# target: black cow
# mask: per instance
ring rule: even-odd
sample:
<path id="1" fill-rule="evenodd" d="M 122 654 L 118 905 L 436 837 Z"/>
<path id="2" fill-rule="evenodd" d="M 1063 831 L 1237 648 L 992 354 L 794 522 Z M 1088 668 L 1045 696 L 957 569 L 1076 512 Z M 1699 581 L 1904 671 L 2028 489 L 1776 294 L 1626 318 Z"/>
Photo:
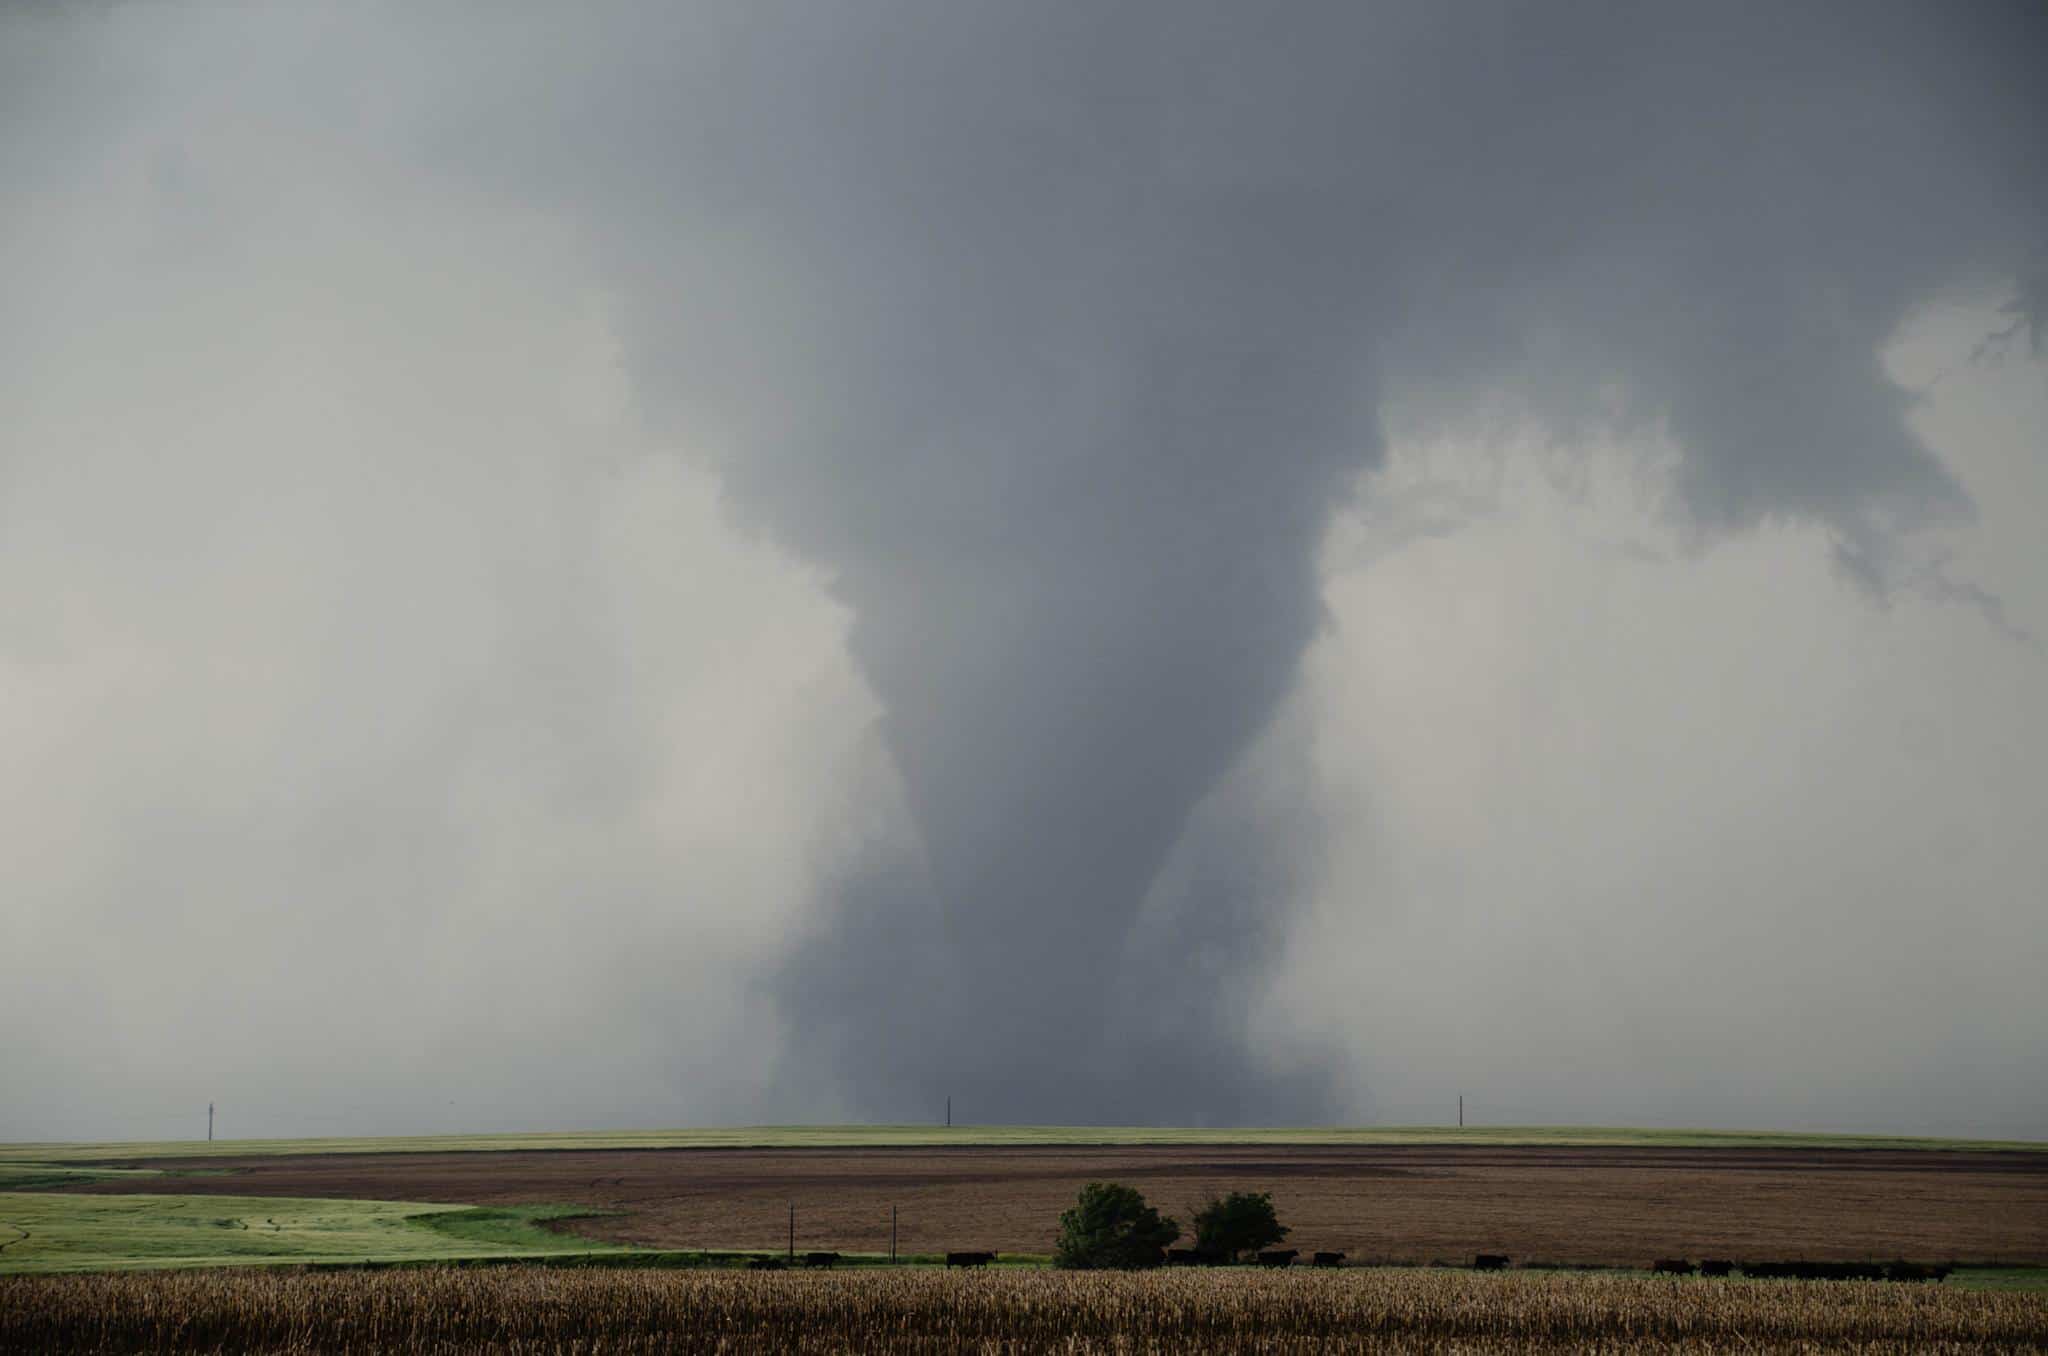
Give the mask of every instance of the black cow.
<path id="1" fill-rule="evenodd" d="M 1657 1259 L 1653 1264 L 1652 1271 L 1657 1274 L 1682 1275 L 1693 1275 L 1696 1269 L 1688 1259 L 1667 1259 Z"/>
<path id="2" fill-rule="evenodd" d="M 1727 1259 L 1704 1259 L 1699 1265 L 1699 1271 L 1702 1276 L 1713 1277 L 1727 1277 L 1733 1269 L 1734 1263 Z"/>
<path id="3" fill-rule="evenodd" d="M 1505 1269 L 1509 1264 L 1510 1258 L 1504 1255 L 1486 1254 L 1476 1254 L 1472 1265 L 1475 1270 L 1489 1271 Z"/>
<path id="4" fill-rule="evenodd" d="M 1313 1254 L 1312 1265 L 1319 1268 L 1336 1268 L 1342 1265 L 1347 1255 L 1343 1252 L 1318 1251 Z"/>
<path id="5" fill-rule="evenodd" d="M 1259 1251 L 1257 1258 L 1259 1265 L 1266 1267 L 1287 1267 L 1298 1255 L 1298 1249 Z"/>
<path id="6" fill-rule="evenodd" d="M 747 1269 L 758 1271 L 784 1270 L 784 1259 L 777 1257 L 751 1257 L 747 1263 Z"/>
<path id="7" fill-rule="evenodd" d="M 836 1252 L 809 1252 L 805 1254 L 804 1265 L 808 1268 L 832 1268 L 840 1259 L 841 1255 Z"/>
<path id="8" fill-rule="evenodd" d="M 978 1267 L 985 1266 L 994 1261 L 997 1255 L 995 1252 L 981 1251 L 962 1251 L 946 1253 L 946 1267 Z"/>
<path id="9" fill-rule="evenodd" d="M 1931 1281 L 1939 1284 L 1953 1269 L 1947 1265 L 1918 1264 L 1896 1259 L 1885 1267 L 1886 1279 L 1896 1282 L 1920 1282 Z"/>

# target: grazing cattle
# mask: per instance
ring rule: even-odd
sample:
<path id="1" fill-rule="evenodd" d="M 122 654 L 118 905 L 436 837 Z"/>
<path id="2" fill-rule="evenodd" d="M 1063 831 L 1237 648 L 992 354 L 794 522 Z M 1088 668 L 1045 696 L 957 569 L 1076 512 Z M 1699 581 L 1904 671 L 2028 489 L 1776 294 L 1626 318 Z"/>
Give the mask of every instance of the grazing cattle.
<path id="1" fill-rule="evenodd" d="M 1683 1275 L 1692 1275 L 1695 1271 L 1694 1265 L 1687 1259 L 1657 1259 L 1653 1264 L 1652 1271 L 1658 1274 Z"/>
<path id="2" fill-rule="evenodd" d="M 1172 1248 L 1167 1251 L 1167 1264 L 1173 1266 L 1189 1266 L 1206 1264 L 1209 1259 L 1199 1250 L 1188 1248 Z"/>
<path id="3" fill-rule="evenodd" d="M 758 1271 L 782 1270 L 785 1264 L 783 1258 L 771 1257 L 754 1257 L 749 1259 L 747 1263 L 747 1269 Z"/>
<path id="4" fill-rule="evenodd" d="M 805 1254 L 804 1265 L 808 1268 L 832 1268 L 840 1259 L 840 1254 L 836 1252 L 809 1252 Z"/>
<path id="5" fill-rule="evenodd" d="M 1913 1263 L 1896 1259 L 1885 1267 L 1886 1279 L 1896 1282 L 1917 1282 L 1930 1281 L 1938 1283 L 1950 1274 L 1951 1268 L 1947 1266 Z"/>
<path id="6" fill-rule="evenodd" d="M 1342 1265 L 1347 1255 L 1343 1252 L 1318 1251 L 1313 1254 L 1312 1265 L 1319 1268 L 1334 1268 Z"/>
<path id="7" fill-rule="evenodd" d="M 1294 1249 L 1260 1251 L 1257 1256 L 1259 1265 L 1266 1267 L 1287 1267 L 1298 1255 L 1298 1250 Z"/>
<path id="8" fill-rule="evenodd" d="M 1733 1269 L 1734 1263 L 1727 1259 L 1704 1259 L 1699 1266 L 1700 1275 L 1711 1277 L 1727 1277 Z"/>
<path id="9" fill-rule="evenodd" d="M 1510 1260 L 1506 1255 L 1484 1254 L 1476 1254 L 1474 1260 L 1472 1269 L 1486 1271 L 1506 1269 Z"/>
<path id="10" fill-rule="evenodd" d="M 978 1267 L 985 1266 L 996 1259 L 997 1253 L 985 1251 L 962 1251 L 946 1253 L 946 1267 Z"/>

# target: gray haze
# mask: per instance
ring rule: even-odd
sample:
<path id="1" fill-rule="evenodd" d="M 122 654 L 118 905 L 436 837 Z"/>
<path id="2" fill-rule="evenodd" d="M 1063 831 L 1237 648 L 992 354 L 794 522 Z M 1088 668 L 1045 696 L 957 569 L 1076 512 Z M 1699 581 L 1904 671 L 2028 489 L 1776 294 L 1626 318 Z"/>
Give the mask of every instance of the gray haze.
<path id="1" fill-rule="evenodd" d="M 750 4 L 677 6 L 39 9 L 0 18 L 0 278 L 0 666 L 10 852 L 3 1134 L 153 1134 L 170 1107 L 227 1084 L 269 1131 L 932 1114 L 949 1093 L 971 1120 L 1267 1123 L 1427 1117 L 1476 1080 L 1507 1119 L 1796 1123 L 2048 1133 L 2034 985 L 2048 864 L 2016 807 L 2044 801 L 2039 317 L 2048 218 L 2039 81 L 2048 28 L 2034 5 Z M 1966 833 L 1941 877 L 1891 859 L 1930 820 Z"/>

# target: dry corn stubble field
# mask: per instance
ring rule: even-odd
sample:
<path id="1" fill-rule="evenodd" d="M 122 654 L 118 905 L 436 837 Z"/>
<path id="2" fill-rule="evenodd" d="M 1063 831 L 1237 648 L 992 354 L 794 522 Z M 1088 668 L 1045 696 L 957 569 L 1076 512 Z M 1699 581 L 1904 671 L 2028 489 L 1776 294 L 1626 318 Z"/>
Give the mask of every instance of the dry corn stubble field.
<path id="1" fill-rule="evenodd" d="M 890 1271 L 827 1274 L 434 1269 L 340 1273 L 188 1272 L 0 1279 L 0 1350 L 271 1352 L 724 1352 L 1321 1351 L 1938 1352 L 2035 1351 L 2048 1345 L 2048 1296 L 1966 1293 L 1935 1286 L 1813 1282 L 1733 1282 L 1543 1273 L 1481 1275 L 1437 1270 L 1111 1273 Z"/>
<path id="2" fill-rule="evenodd" d="M 1346 1251 L 1356 1258 L 1421 1262 L 1502 1251 L 1516 1258 L 1642 1266 L 1662 1255 L 2033 1262 L 2048 1260 L 2048 1153 L 1623 1146 L 1207 1146 L 1103 1147 L 1084 1146 L 836 1149 L 696 1149 L 276 1156 L 208 1159 L 210 1175 L 151 1178 L 151 1192 L 510 1204 L 557 1201 L 615 1212 L 567 1226 L 592 1239 L 669 1248 L 783 1248 L 791 1203 L 796 1204 L 797 1247 L 886 1253 L 893 1204 L 905 1253 L 974 1248 L 1049 1253 L 1058 1217 L 1086 1181 L 1106 1178 L 1135 1185 L 1166 1213 L 1180 1217 L 1212 1191 L 1270 1190 L 1297 1247 Z M 135 1189 L 118 1180 L 81 1189 L 100 1193 Z M 162 1159 L 153 1166 L 189 1169 L 190 1160 Z"/>

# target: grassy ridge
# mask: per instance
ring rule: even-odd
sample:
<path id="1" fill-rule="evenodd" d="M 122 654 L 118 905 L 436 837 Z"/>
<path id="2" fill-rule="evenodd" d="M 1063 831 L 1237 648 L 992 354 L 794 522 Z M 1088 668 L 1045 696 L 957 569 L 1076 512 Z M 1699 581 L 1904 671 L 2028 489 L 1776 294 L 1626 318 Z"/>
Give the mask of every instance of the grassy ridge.
<path id="1" fill-rule="evenodd" d="M 342 1154 L 616 1149 L 995 1146 L 1290 1145 L 1357 1146 L 1440 1145 L 2009 1151 L 2048 1152 L 2048 1141 L 1705 1130 L 1653 1130 L 1593 1127 L 1351 1127 L 1249 1128 L 972 1126 L 895 1125 L 891 1126 L 783 1126 L 358 1138 L 92 1143 L 0 1144 L 0 1172 L 13 1165 L 107 1164 L 146 1158 L 197 1158 L 276 1154 Z"/>
<path id="2" fill-rule="evenodd" d="M 484 1208 L 407 1202 L 152 1195 L 95 1196 L 22 1192 L 0 1194 L 0 1274 L 285 1264 L 354 1264 L 606 1254 L 622 1251 L 609 1245 L 563 1237 L 540 1226 L 547 1219 L 590 1212 L 569 1207 Z"/>

